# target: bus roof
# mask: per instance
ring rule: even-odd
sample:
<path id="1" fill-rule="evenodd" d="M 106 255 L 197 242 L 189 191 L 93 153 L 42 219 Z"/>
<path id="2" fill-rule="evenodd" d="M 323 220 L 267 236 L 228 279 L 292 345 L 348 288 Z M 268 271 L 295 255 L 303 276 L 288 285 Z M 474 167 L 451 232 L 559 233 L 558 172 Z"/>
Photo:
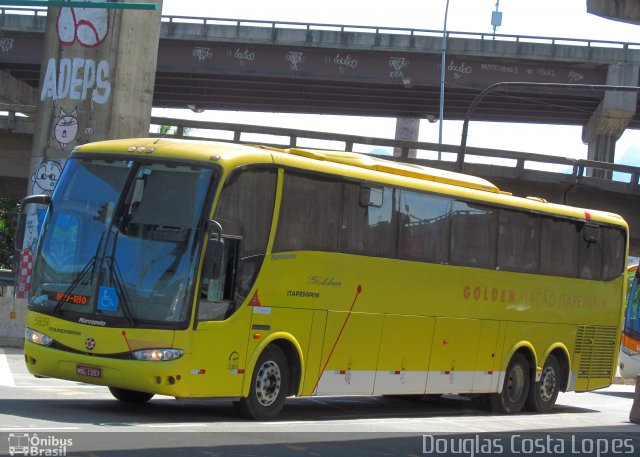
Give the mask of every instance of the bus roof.
<path id="1" fill-rule="evenodd" d="M 319 151 L 293 148 L 285 151 L 288 153 L 318 160 L 333 162 L 392 174 L 459 186 L 496 193 L 500 192 L 497 186 L 482 178 L 469 175 L 432 168 L 416 164 L 398 162 L 353 152 L 329 151 Z"/>
<path id="2" fill-rule="evenodd" d="M 134 157 L 152 157 L 213 163 L 217 163 L 229 168 L 255 163 L 268 163 L 372 181 L 437 192 L 545 213 L 562 215 L 583 220 L 596 220 L 626 227 L 626 223 L 619 215 L 603 211 L 585 209 L 558 204 L 548 203 L 543 199 L 517 197 L 502 191 L 490 182 L 482 178 L 414 164 L 394 161 L 355 152 L 315 150 L 294 148 L 288 149 L 199 140 L 190 140 L 167 138 L 133 138 L 90 143 L 78 146 L 72 152 L 77 155 L 94 154 L 124 155 Z"/>

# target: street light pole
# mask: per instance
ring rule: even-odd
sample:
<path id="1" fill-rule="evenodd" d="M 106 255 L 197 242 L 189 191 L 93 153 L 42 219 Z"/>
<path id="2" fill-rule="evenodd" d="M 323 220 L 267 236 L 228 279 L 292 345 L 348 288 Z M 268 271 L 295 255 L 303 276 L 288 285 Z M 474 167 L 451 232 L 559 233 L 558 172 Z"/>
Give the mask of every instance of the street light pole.
<path id="1" fill-rule="evenodd" d="M 446 49 L 447 20 L 449 4 L 449 0 L 447 0 L 446 3 L 442 40 L 441 67 L 440 90 L 439 117 L 439 144 L 442 144 L 443 138 L 443 122 L 444 100 L 444 91 L 445 71 Z M 441 160 L 441 151 L 438 151 L 438 160 Z"/>

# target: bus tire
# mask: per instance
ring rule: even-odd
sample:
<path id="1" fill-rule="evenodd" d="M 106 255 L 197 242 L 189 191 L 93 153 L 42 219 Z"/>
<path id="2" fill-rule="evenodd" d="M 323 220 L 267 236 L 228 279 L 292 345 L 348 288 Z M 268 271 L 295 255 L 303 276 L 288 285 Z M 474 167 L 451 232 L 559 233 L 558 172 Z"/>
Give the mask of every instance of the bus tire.
<path id="1" fill-rule="evenodd" d="M 495 412 L 509 414 L 517 413 L 522 409 L 526 401 L 529 392 L 530 378 L 530 372 L 529 365 L 525 356 L 521 353 L 516 353 L 510 361 L 506 371 L 502 392 L 498 394 L 491 394 L 490 399 L 491 409 Z"/>
<path id="2" fill-rule="evenodd" d="M 266 347 L 258 359 L 253 371 L 250 390 L 248 397 L 242 398 L 234 404 L 242 416 L 250 419 L 261 420 L 269 420 L 275 418 L 283 408 L 289 387 L 289 366 L 287 357 L 281 348 L 273 344 Z"/>
<path id="3" fill-rule="evenodd" d="M 113 387 L 108 387 L 111 394 L 118 400 L 125 403 L 132 404 L 143 404 L 149 401 L 154 395 L 154 394 Z"/>
<path id="4" fill-rule="evenodd" d="M 540 381 L 531 383 L 530 391 L 526 403 L 527 409 L 536 412 L 546 413 L 550 411 L 554 406 L 560 390 L 560 384 L 563 377 L 561 368 L 557 358 L 551 353 L 545 362 L 541 374 Z"/>

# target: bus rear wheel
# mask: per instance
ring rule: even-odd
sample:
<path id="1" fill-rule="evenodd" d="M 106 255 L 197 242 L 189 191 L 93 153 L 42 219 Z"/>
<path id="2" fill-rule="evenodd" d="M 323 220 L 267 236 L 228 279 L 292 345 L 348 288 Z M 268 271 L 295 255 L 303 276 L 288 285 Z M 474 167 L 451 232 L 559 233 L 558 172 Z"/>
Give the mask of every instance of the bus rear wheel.
<path id="1" fill-rule="evenodd" d="M 550 411 L 554 406 L 560 390 L 561 379 L 563 378 L 561 368 L 557 358 L 553 355 L 549 355 L 543 367 L 540 379 L 540 381 L 532 383 L 526 404 L 527 408 L 532 411 L 545 413 Z"/>
<path id="2" fill-rule="evenodd" d="M 512 358 L 507 368 L 502 392 L 498 394 L 491 394 L 490 399 L 491 408 L 494 412 L 510 414 L 519 412 L 523 408 L 529 392 L 530 376 L 529 365 L 524 355 L 520 353 L 516 353 Z"/>
<path id="3" fill-rule="evenodd" d="M 143 404 L 149 401 L 154 395 L 154 394 L 113 387 L 108 387 L 112 395 L 118 400 L 125 403 L 132 404 Z"/>
<path id="4" fill-rule="evenodd" d="M 250 390 L 248 397 L 242 398 L 234 404 L 243 417 L 258 420 L 267 420 L 275 418 L 283 408 L 289 388 L 289 367 L 287 357 L 280 347 L 269 344 L 260 356 L 253 371 Z"/>

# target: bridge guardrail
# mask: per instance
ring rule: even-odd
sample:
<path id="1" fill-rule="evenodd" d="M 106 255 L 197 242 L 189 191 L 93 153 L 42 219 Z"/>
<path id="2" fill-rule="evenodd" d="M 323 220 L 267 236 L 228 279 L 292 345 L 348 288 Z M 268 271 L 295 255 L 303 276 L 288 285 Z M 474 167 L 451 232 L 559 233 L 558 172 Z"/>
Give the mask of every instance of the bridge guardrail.
<path id="1" fill-rule="evenodd" d="M 477 147 L 466 147 L 466 152 L 463 158 L 462 169 L 457 166 L 457 161 L 462 149 L 460 145 L 456 145 L 352 135 L 276 127 L 171 118 L 151 116 L 151 125 L 175 127 L 177 132 L 161 135 L 155 131 L 148 134 L 152 137 L 166 137 L 248 144 L 262 144 L 279 148 L 306 147 L 313 149 L 337 149 L 367 153 L 363 146 L 397 148 L 402 152 L 400 157 L 386 157 L 387 159 L 411 162 L 454 171 L 464 171 L 468 166 L 479 165 L 487 165 L 509 171 L 512 176 L 518 178 L 522 177 L 528 172 L 537 171 L 553 176 L 570 177 L 575 183 L 586 183 L 601 187 L 612 181 L 609 179 L 591 177 L 592 170 L 603 170 L 609 174 L 620 173 L 625 176 L 616 176 L 616 184 L 624 186 L 618 190 L 625 193 L 640 194 L 640 167 L 583 159 L 576 159 L 553 155 Z M 409 158 L 408 150 L 425 151 L 432 157 L 416 159 Z M 8 115 L 0 115 L 0 128 L 8 126 L 13 115 L 10 111 Z M 301 140 L 311 140 L 320 143 L 309 146 L 299 144 Z M 204 131 L 207 135 L 184 134 L 188 130 Z M 328 147 L 322 146 L 321 142 L 332 142 Z M 441 159 L 436 158 L 437 152 L 441 152 Z M 560 171 L 548 170 L 550 166 Z M 254 134 L 254 138 L 246 137 Z"/>
<path id="2" fill-rule="evenodd" d="M 162 135 L 150 133 L 153 137 L 168 137 L 251 144 L 263 144 L 279 148 L 302 147 L 299 140 L 316 140 L 344 144 L 340 147 L 332 143 L 331 147 L 310 147 L 314 149 L 341 149 L 345 151 L 354 151 L 355 146 L 373 146 L 399 148 L 402 152 L 401 157 L 384 157 L 390 160 L 400 160 L 456 171 L 465 171 L 465 167 L 476 165 L 486 165 L 511 170 L 513 177 L 520 178 L 528 172 L 548 173 L 552 176 L 570 178 L 573 182 L 597 185 L 605 183 L 610 184 L 612 179 L 591 177 L 593 170 L 602 170 L 610 174 L 620 173 L 626 176 L 617 176 L 616 183 L 623 187 L 621 191 L 635 194 L 640 193 L 640 167 L 581 159 L 575 159 L 545 154 L 475 147 L 467 147 L 462 169 L 457 169 L 457 158 L 462 149 L 459 145 L 444 144 L 332 133 L 275 127 L 158 117 L 152 116 L 150 124 L 176 127 L 176 133 Z M 412 159 L 408 157 L 409 150 L 428 151 L 435 159 Z M 207 131 L 207 136 L 184 135 L 185 129 Z M 540 164 L 550 165 L 562 171 L 554 171 L 540 170 Z M 442 161 L 435 158 L 438 151 L 442 153 Z M 246 138 L 250 135 L 261 135 L 259 139 Z M 506 161 L 501 164 L 495 161 Z"/>
<path id="3" fill-rule="evenodd" d="M 199 24 L 204 26 L 215 25 L 223 25 L 239 27 L 244 26 L 250 26 L 270 28 L 274 30 L 285 28 L 303 29 L 309 31 L 317 30 L 324 31 L 334 31 L 344 33 L 352 32 L 382 34 L 398 34 L 412 36 L 432 36 L 438 38 L 442 37 L 443 31 L 431 29 L 419 29 L 396 27 L 334 24 L 260 20 L 172 15 L 163 15 L 161 21 L 168 23 L 184 23 Z M 446 38 L 461 38 L 532 43 L 558 45 L 567 45 L 593 47 L 606 47 L 624 49 L 640 49 L 640 42 L 629 42 L 561 37 L 549 37 L 530 35 L 496 34 L 491 33 L 456 31 L 447 31 Z M 47 10 L 40 8 L 0 7 L 0 26 L 4 25 L 6 15 L 15 14 L 30 15 L 34 16 L 33 27 L 37 27 L 39 23 L 38 18 L 47 16 Z"/>

